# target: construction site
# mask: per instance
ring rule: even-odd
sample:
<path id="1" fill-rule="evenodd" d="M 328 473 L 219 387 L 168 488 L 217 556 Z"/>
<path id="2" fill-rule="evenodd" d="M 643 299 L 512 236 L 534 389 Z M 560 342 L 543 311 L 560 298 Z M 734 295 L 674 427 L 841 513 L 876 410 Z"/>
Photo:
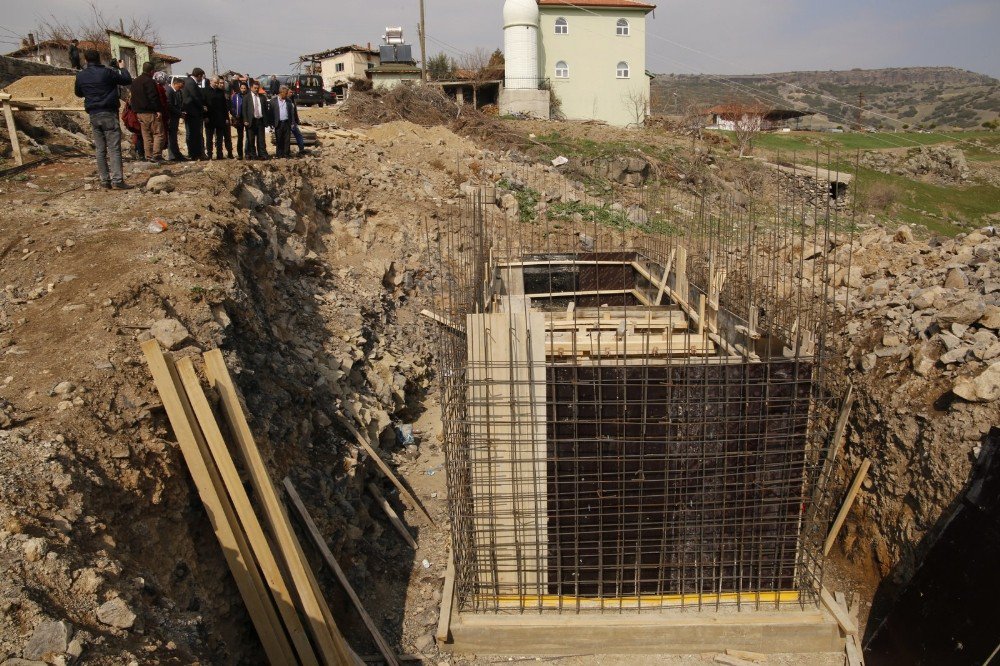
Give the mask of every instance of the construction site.
<path id="1" fill-rule="evenodd" d="M 988 664 L 997 655 L 996 556 L 1000 554 L 997 451 L 1000 424 L 1000 205 L 975 224 L 946 235 L 876 216 L 852 153 L 778 154 L 744 160 L 724 137 L 693 137 L 678 127 L 620 129 L 596 123 L 507 119 L 459 107 L 445 95 L 418 87 L 356 94 L 346 104 L 300 111 L 318 143 L 307 158 L 269 162 L 126 163 L 128 193 L 98 188 L 83 113 L 58 108 L 59 78 L 7 88 L 23 164 L 0 163 L 0 664 L 478 664 L 537 662 L 568 664 Z M 996 162 L 982 162 L 973 177 L 996 178 Z M 0 156 L 11 157 L 12 141 L 0 130 Z M 41 94 L 52 108 L 17 98 Z"/>

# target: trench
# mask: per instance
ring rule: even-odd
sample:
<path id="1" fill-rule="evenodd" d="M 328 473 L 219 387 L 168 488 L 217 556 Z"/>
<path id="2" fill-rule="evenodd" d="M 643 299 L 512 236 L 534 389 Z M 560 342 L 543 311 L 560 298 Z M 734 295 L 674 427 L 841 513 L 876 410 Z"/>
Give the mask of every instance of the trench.
<path id="1" fill-rule="evenodd" d="M 330 258 L 331 228 L 341 207 L 352 208 L 356 203 L 345 193 L 334 194 L 324 186 L 315 185 L 307 168 L 283 175 L 246 170 L 232 194 L 249 212 L 250 224 L 228 227 L 215 259 L 230 272 L 233 281 L 221 302 L 211 304 L 214 318 L 225 323 L 226 335 L 216 340 L 247 403 L 250 423 L 275 485 L 290 476 L 332 550 L 388 642 L 399 649 L 404 640 L 406 598 L 416 554 L 393 532 L 365 487 L 373 482 L 401 516 L 406 512 L 393 487 L 358 450 L 337 415 L 359 418 L 371 442 L 378 442 L 391 465 L 393 456 L 407 453 L 408 442 L 397 437 L 397 427 L 419 419 L 435 389 L 430 382 L 431 345 L 399 322 L 400 307 L 411 307 L 407 289 L 381 284 L 347 284 Z M 263 663 L 262 650 L 217 546 L 201 504 L 194 500 L 186 520 L 198 526 L 193 536 L 207 557 L 200 563 L 202 579 L 212 579 L 211 570 L 224 581 L 226 604 L 235 610 L 208 621 L 216 646 L 213 658 L 228 663 Z M 300 539 L 342 632 L 360 655 L 378 653 L 349 599 L 301 530 Z M 247 205 L 247 188 L 259 190 L 270 203 Z M 401 359 L 388 379 L 380 372 L 388 357 Z M 424 446 L 420 433 L 411 446 Z"/>

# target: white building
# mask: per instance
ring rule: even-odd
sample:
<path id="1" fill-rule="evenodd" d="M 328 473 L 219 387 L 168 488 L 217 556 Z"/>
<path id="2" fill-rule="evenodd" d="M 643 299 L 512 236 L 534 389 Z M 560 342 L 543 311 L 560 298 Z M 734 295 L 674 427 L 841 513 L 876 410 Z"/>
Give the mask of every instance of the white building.
<path id="1" fill-rule="evenodd" d="M 333 91 L 341 100 L 346 95 L 351 79 L 364 79 L 369 76 L 369 72 L 380 64 L 379 51 L 368 46 L 350 45 L 340 47 L 319 53 L 301 56 L 300 61 L 318 64 L 318 74 L 322 75 L 324 88 Z"/>
<path id="2" fill-rule="evenodd" d="M 507 66 L 505 89 L 501 94 L 501 113 L 524 113 L 537 117 L 548 117 L 548 93 L 544 89 L 549 88 L 559 103 L 559 111 L 564 118 L 581 120 L 596 119 L 620 126 L 641 124 L 649 114 L 650 78 L 646 71 L 646 19 L 656 6 L 635 0 L 506 0 L 504 7 L 505 54 Z"/>

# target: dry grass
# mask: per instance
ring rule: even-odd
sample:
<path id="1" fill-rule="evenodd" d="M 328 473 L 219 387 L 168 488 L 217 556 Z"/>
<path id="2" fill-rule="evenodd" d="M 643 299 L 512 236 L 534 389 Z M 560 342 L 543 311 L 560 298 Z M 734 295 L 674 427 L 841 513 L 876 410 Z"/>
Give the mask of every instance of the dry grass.
<path id="1" fill-rule="evenodd" d="M 886 212 L 901 198 L 901 189 L 896 185 L 892 183 L 882 182 L 877 181 L 870 184 L 863 192 L 863 200 L 865 208 L 871 212 Z"/>
<path id="2" fill-rule="evenodd" d="M 357 122 L 368 125 L 374 125 L 401 120 L 405 120 L 424 127 L 445 126 L 457 133 L 495 146 L 507 148 L 522 145 L 525 139 L 514 132 L 493 114 L 475 109 L 468 105 L 460 106 L 439 88 L 431 85 L 412 85 L 402 84 L 389 90 L 353 91 L 344 105 L 343 113 Z"/>

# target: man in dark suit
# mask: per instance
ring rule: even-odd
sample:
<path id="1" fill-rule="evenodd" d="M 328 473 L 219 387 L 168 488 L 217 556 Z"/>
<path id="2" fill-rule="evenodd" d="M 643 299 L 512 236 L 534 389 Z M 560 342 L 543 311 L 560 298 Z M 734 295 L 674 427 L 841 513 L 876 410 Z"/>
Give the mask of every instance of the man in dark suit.
<path id="1" fill-rule="evenodd" d="M 204 70 L 200 68 L 194 68 L 189 76 L 184 82 L 182 93 L 188 154 L 188 158 L 193 160 L 198 159 L 203 160 L 208 159 L 205 153 L 204 140 L 204 122 L 207 109 L 204 93 L 201 83 L 205 76 Z"/>
<path id="2" fill-rule="evenodd" d="M 184 83 L 181 79 L 174 79 L 167 88 L 168 114 L 168 148 L 169 158 L 173 161 L 187 161 L 180 151 L 178 137 L 180 121 L 183 116 L 183 97 L 182 90 Z"/>
<path id="3" fill-rule="evenodd" d="M 255 159 L 264 160 L 269 159 L 267 152 L 265 129 L 269 123 L 269 116 L 270 112 L 267 97 L 260 88 L 259 82 L 252 80 L 250 90 L 243 100 L 243 116 L 247 129 L 247 138 L 246 155 L 247 159 Z"/>
<path id="4" fill-rule="evenodd" d="M 289 88 L 282 84 L 276 97 L 271 100 L 271 106 L 275 136 L 276 150 L 276 157 L 290 157 L 291 127 L 296 124 L 296 110 L 294 102 L 288 96 Z"/>
<path id="5" fill-rule="evenodd" d="M 212 158 L 214 142 L 215 159 L 223 159 L 223 145 L 230 160 L 233 156 L 229 120 L 229 100 L 226 93 L 224 80 L 220 77 L 214 77 L 206 91 L 206 98 L 208 109 L 207 120 L 210 137 L 207 148 L 209 157 Z"/>
<path id="6" fill-rule="evenodd" d="M 246 95 L 249 91 L 246 81 L 241 81 L 238 87 L 232 94 L 229 103 L 229 111 L 231 123 L 236 130 L 236 147 L 239 160 L 244 160 L 244 145 L 246 129 L 246 125 L 243 116 L 243 102 Z"/>
<path id="7" fill-rule="evenodd" d="M 71 67 L 76 70 L 81 70 L 82 68 L 80 58 L 81 56 L 79 48 L 79 43 L 77 39 L 72 39 L 68 51 L 69 58 Z"/>
<path id="8" fill-rule="evenodd" d="M 121 147 L 121 132 L 118 116 L 120 103 L 119 86 L 132 84 L 131 74 L 124 67 L 124 63 L 119 60 L 114 67 L 103 67 L 98 51 L 90 49 L 85 52 L 87 67 L 76 74 L 75 95 L 84 99 L 85 109 L 90 118 L 96 150 L 96 158 L 98 175 L 103 188 L 124 190 L 133 189 L 123 181 Z"/>

